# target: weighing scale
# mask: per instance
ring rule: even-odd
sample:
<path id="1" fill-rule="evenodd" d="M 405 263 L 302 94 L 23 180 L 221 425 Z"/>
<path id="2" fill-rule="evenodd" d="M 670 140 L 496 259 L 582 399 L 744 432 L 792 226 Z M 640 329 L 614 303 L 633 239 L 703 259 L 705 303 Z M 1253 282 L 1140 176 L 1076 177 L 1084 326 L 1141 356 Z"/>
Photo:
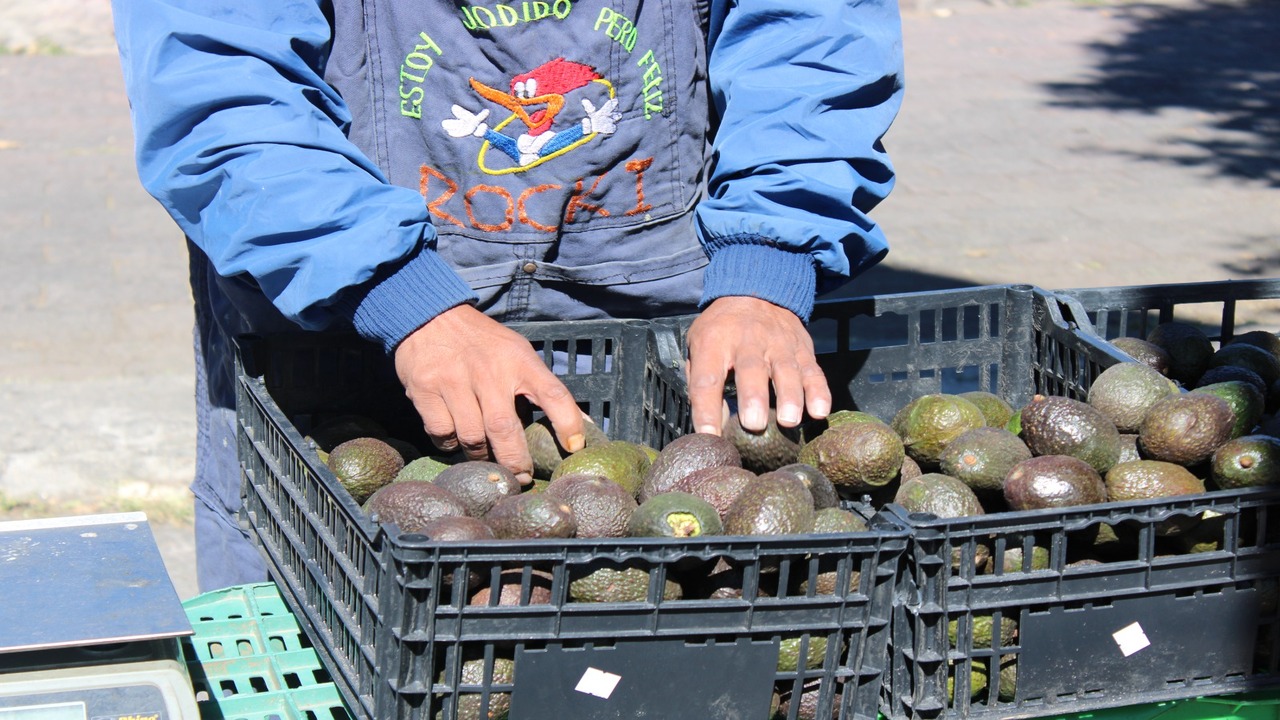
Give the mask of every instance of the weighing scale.
<path id="1" fill-rule="evenodd" d="M 194 633 L 164 565 L 144 513 L 122 513 L 64 518 L 0 522 L 0 720 L 198 720 L 200 716 L 178 638 Z"/>

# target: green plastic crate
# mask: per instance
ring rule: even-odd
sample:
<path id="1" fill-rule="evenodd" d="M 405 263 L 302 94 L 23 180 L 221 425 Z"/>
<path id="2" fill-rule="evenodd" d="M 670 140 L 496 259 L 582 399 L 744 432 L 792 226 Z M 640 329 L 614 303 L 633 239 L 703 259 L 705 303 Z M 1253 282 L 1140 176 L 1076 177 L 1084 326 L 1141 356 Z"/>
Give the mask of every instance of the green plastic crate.
<path id="1" fill-rule="evenodd" d="M 313 720 L 320 718 L 339 720 L 352 717 L 327 672 L 272 582 L 227 588 L 195 597 L 182 603 L 195 634 L 183 640 L 183 650 L 203 720 Z"/>

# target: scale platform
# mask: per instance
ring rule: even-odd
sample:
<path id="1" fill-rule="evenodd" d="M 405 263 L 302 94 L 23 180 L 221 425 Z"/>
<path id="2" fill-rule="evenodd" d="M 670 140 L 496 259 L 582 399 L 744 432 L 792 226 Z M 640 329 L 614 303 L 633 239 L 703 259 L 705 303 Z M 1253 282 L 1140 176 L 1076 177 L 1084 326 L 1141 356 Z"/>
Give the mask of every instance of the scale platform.
<path id="1" fill-rule="evenodd" d="M 122 513 L 76 517 L 0 522 L 0 720 L 120 720 L 126 718 L 199 718 L 198 712 L 178 639 L 194 632 L 164 565 L 144 513 Z"/>

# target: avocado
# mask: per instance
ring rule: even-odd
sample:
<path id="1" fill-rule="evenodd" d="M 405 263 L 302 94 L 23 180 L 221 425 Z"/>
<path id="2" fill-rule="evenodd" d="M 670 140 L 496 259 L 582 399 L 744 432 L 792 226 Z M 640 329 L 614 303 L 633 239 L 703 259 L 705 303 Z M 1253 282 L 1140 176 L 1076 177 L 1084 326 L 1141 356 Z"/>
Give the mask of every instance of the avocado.
<path id="1" fill-rule="evenodd" d="M 327 465 L 358 505 L 364 503 L 374 491 L 392 482 L 405 465 L 401 454 L 381 439 L 369 437 L 359 437 L 342 442 L 329 452 Z"/>
<path id="2" fill-rule="evenodd" d="M 442 517 L 466 516 L 465 505 L 450 492 L 428 481 L 407 480 L 388 484 L 377 490 L 367 499 L 362 508 L 375 522 L 396 525 L 402 533 L 422 533 L 429 522 Z"/>
<path id="3" fill-rule="evenodd" d="M 723 523 L 717 510 L 712 504 L 694 495 L 684 492 L 670 491 L 655 495 L 641 503 L 631 517 L 628 527 L 628 534 L 634 537 L 663 537 L 686 538 L 720 534 L 723 530 Z"/>
<path id="4" fill-rule="evenodd" d="M 1120 454 L 1117 460 L 1117 464 L 1124 462 L 1141 459 L 1138 444 L 1138 435 L 1136 433 L 1122 433 L 1120 436 Z"/>
<path id="5" fill-rule="evenodd" d="M 533 461 L 533 477 L 541 479 L 550 479 L 556 468 L 564 458 L 571 454 L 563 448 L 555 436 L 549 419 L 544 416 L 526 425 L 524 431 L 527 446 Z M 584 447 L 603 445 L 610 441 L 606 434 L 594 423 L 584 418 L 583 424 L 584 434 Z"/>
<path id="6" fill-rule="evenodd" d="M 1267 351 L 1274 356 L 1280 359 L 1280 336 L 1267 330 L 1250 330 L 1235 336 L 1227 342 L 1227 345 L 1241 343 L 1254 345 Z"/>
<path id="7" fill-rule="evenodd" d="M 492 529 L 486 522 L 479 518 L 467 516 L 444 516 L 429 521 L 423 524 L 417 532 L 427 536 L 432 540 L 438 542 L 469 542 L 481 540 L 490 540 L 496 538 Z"/>
<path id="8" fill-rule="evenodd" d="M 1069 397 L 1036 395 L 1021 411 L 1022 438 L 1034 456 L 1063 455 L 1076 457 L 1086 462 L 1100 475 L 1116 463 L 1120 453 L 1119 432 L 1112 420 L 1090 404 Z"/>
<path id="9" fill-rule="evenodd" d="M 553 602 L 552 588 L 553 584 L 553 576 L 550 572 L 531 567 L 502 569 L 492 584 L 474 590 L 467 603 L 472 606 L 512 606 L 547 605 Z"/>
<path id="10" fill-rule="evenodd" d="M 780 672 L 796 672 L 802 665 L 804 669 L 814 669 L 822 666 L 828 647 L 828 638 L 821 635 L 809 635 L 785 638 L 780 641 L 777 669 Z"/>
<path id="11" fill-rule="evenodd" d="M 405 464 L 421 458 L 423 454 L 414 444 L 402 439 L 388 436 L 381 439 L 399 452 Z"/>
<path id="12" fill-rule="evenodd" d="M 1099 473 L 1085 461 L 1070 455 L 1044 455 L 1025 460 L 1015 465 L 1006 478 L 1004 489 L 1005 500 L 1011 509 L 1018 511 L 1068 507 L 1106 502 L 1107 498 L 1105 485 Z"/>
<path id="13" fill-rule="evenodd" d="M 521 494 L 521 484 L 512 472 L 499 464 L 487 461 L 471 460 L 450 466 L 439 473 L 432 482 L 450 491 L 463 503 L 467 514 L 473 517 L 483 517 L 496 502 L 504 497 Z"/>
<path id="14" fill-rule="evenodd" d="M 901 408 L 890 425 L 900 436 L 907 454 L 924 468 L 936 468 L 939 455 L 945 445 L 966 430 L 986 426 L 986 417 L 977 405 L 957 395 L 941 393 L 934 393 L 916 397 Z"/>
<path id="15" fill-rule="evenodd" d="M 812 530 L 813 534 L 842 534 L 867 531 L 868 527 L 866 521 L 855 513 L 836 507 L 830 507 L 817 511 Z M 815 595 L 835 595 L 839 586 L 839 556 L 825 556 L 818 559 L 817 566 L 809 570 L 814 573 L 813 586 Z M 843 594 L 856 593 L 860 584 L 860 571 L 852 568 L 848 571 L 848 580 Z M 811 579 L 806 577 L 799 585 L 800 593 L 808 594 Z"/>
<path id="16" fill-rule="evenodd" d="M 1089 389 L 1087 402 L 1114 423 L 1119 433 L 1135 433 L 1147 411 L 1154 402 L 1181 391 L 1177 384 L 1147 365 L 1134 362 L 1116 364 L 1103 370 L 1094 380 Z"/>
<path id="17" fill-rule="evenodd" d="M 813 498 L 815 510 L 838 506 L 840 498 L 836 488 L 830 479 L 823 473 L 811 465 L 798 462 L 778 468 L 773 474 L 786 477 L 793 477 L 800 481 L 809 491 Z"/>
<path id="18" fill-rule="evenodd" d="M 779 535 L 807 533 L 812 528 L 815 512 L 812 495 L 802 483 L 793 478 L 773 475 L 760 477 L 746 488 L 730 506 L 724 518 L 724 532 L 728 535 Z"/>
<path id="19" fill-rule="evenodd" d="M 1206 370 L 1222 366 L 1234 366 L 1243 367 L 1252 371 L 1259 375 L 1264 384 L 1268 385 L 1280 379 L 1280 358 L 1270 352 L 1256 345 L 1245 343 L 1227 344 L 1219 349 L 1210 357 Z"/>
<path id="20" fill-rule="evenodd" d="M 1280 484 L 1280 439 L 1267 435 L 1246 435 L 1226 442 L 1217 448 L 1211 458 L 1210 479 L 1219 489 L 1231 489 Z"/>
<path id="21" fill-rule="evenodd" d="M 646 473 L 637 496 L 641 503 L 654 495 L 670 490 L 680 479 L 696 470 L 718 466 L 742 466 L 741 457 L 733 443 L 724 438 L 707 433 L 692 433 L 675 438 L 663 448 Z"/>
<path id="22" fill-rule="evenodd" d="M 744 468 L 729 466 L 717 466 L 694 471 L 681 479 L 673 486 L 672 490 L 692 494 L 710 503 L 716 510 L 722 520 L 733 502 L 747 486 L 754 482 L 757 477 L 756 473 Z"/>
<path id="23" fill-rule="evenodd" d="M 610 603 L 643 602 L 649 598 L 650 574 L 648 570 L 635 567 L 626 567 L 621 569 L 599 566 L 594 564 L 572 570 L 569 590 L 570 598 L 575 602 L 606 602 Z M 670 600 L 680 599 L 683 595 L 683 591 L 679 584 L 667 578 L 664 584 L 663 599 Z"/>
<path id="24" fill-rule="evenodd" d="M 826 418 L 808 420 L 802 424 L 799 441 L 802 446 L 830 428 L 849 423 L 872 422 L 886 424 L 882 419 L 872 414 L 863 411 L 844 409 L 831 412 Z"/>
<path id="25" fill-rule="evenodd" d="M 483 693 L 458 691 L 455 697 L 455 713 L 451 716 L 457 720 L 506 720 L 509 716 L 511 701 L 510 692 L 492 692 L 487 695 L 487 708 L 485 701 L 486 697 Z M 490 687 L 496 685 L 512 685 L 514 681 L 515 663 L 510 658 L 495 657 L 492 662 L 492 671 L 486 679 L 485 658 L 469 659 L 463 662 L 459 685 L 467 686 Z M 451 684 L 443 671 L 436 681 L 442 685 Z M 442 709 L 436 713 L 436 720 L 443 720 L 446 712 Z"/>
<path id="26" fill-rule="evenodd" d="M 1020 438 L 1002 427 L 989 426 L 967 430 L 946 445 L 939 456 L 939 467 L 942 473 L 957 478 L 979 493 L 998 493 L 1002 490 L 1004 478 L 1015 464 L 1032 456 L 1031 452 Z"/>
<path id="27" fill-rule="evenodd" d="M 816 534 L 836 534 L 867 531 L 867 521 L 851 511 L 837 507 L 829 507 L 816 511 L 812 531 Z"/>
<path id="28" fill-rule="evenodd" d="M 1005 549 L 1001 558 L 1001 574 L 1007 574 L 1049 569 L 1050 565 L 1049 552 L 1048 548 L 1038 545 L 1033 545 L 1030 555 L 1030 565 L 1025 564 L 1024 559 L 1026 555 L 1023 547 L 1010 547 Z M 988 574 L 994 574 L 996 569 L 994 557 L 989 557 L 983 567 L 983 571 Z"/>
<path id="29" fill-rule="evenodd" d="M 978 407 L 986 419 L 988 426 L 1004 428 L 1016 410 L 1006 401 L 998 395 L 987 391 L 969 391 L 960 393 L 959 397 L 970 401 Z"/>
<path id="30" fill-rule="evenodd" d="M 1139 448 L 1143 457 L 1189 466 L 1208 460 L 1216 448 L 1228 440 L 1235 425 L 1235 416 L 1229 404 L 1219 397 L 1206 393 L 1191 392 L 1167 397 L 1152 406 L 1139 429 Z"/>
<path id="31" fill-rule="evenodd" d="M 925 513 L 941 518 L 954 518 L 983 515 L 985 512 L 977 496 L 971 488 L 959 479 L 940 473 L 924 473 L 920 477 L 902 482 L 892 501 L 911 513 Z"/>
<path id="32" fill-rule="evenodd" d="M 379 421 L 361 414 L 344 414 L 328 417 L 318 423 L 311 431 L 307 437 L 323 451 L 330 452 L 343 442 L 362 437 L 383 438 L 388 434 L 386 427 Z"/>
<path id="33" fill-rule="evenodd" d="M 766 428 L 760 432 L 749 431 L 743 428 L 736 413 L 730 415 L 722 429 L 722 436 L 730 442 L 739 452 L 741 466 L 756 473 L 768 472 L 784 465 L 795 462 L 800 448 L 798 430 L 793 428 L 784 428 L 777 425 L 776 411 L 770 407 Z"/>
<path id="34" fill-rule="evenodd" d="M 552 481 L 569 474 L 583 474 L 603 476 L 616 483 L 633 495 L 638 494 L 644 475 L 644 468 L 647 458 L 634 445 L 618 442 L 611 442 L 601 445 L 586 447 L 563 459 L 551 476 Z"/>
<path id="35" fill-rule="evenodd" d="M 960 646 L 959 619 L 950 620 L 948 624 L 948 637 L 952 647 L 967 653 L 972 650 L 993 649 L 992 642 L 997 636 L 995 632 L 996 620 L 994 614 L 984 613 L 976 613 L 968 616 L 967 628 L 970 642 Z M 1013 645 L 1017 639 L 1018 627 L 1016 619 L 1010 615 L 1002 615 L 999 620 L 998 644 L 994 649 L 1007 648 Z"/>
<path id="36" fill-rule="evenodd" d="M 500 498 L 483 518 L 492 527 L 497 538 L 505 539 L 569 538 L 576 534 L 576 522 L 571 509 L 566 503 L 545 493 L 524 493 Z"/>
<path id="37" fill-rule="evenodd" d="M 1204 482 L 1181 465 L 1155 460 L 1140 460 L 1118 464 L 1109 470 L 1104 478 L 1108 500 L 1123 502 L 1201 493 L 1205 491 Z"/>
<path id="38" fill-rule="evenodd" d="M 575 516 L 577 537 L 625 537 L 630 520 L 638 505 L 633 495 L 616 483 L 598 475 L 571 474 L 564 475 L 549 483 L 543 493 L 562 500 L 569 506 Z"/>
<path id="39" fill-rule="evenodd" d="M 1223 365 L 1210 368 L 1203 373 L 1195 386 L 1197 388 L 1233 380 L 1245 382 L 1255 387 L 1265 397 L 1269 389 L 1258 374 L 1244 367 L 1235 365 Z"/>
<path id="40" fill-rule="evenodd" d="M 1212 394 L 1225 400 L 1231 408 L 1234 420 L 1230 434 L 1231 438 L 1241 437 L 1252 431 L 1262 417 L 1265 407 L 1265 395 L 1250 383 L 1239 380 L 1228 380 L 1200 386 L 1190 392 Z"/>
<path id="41" fill-rule="evenodd" d="M 858 493 L 882 486 L 893 480 L 899 474 L 905 453 L 903 441 L 893 429 L 883 423 L 855 422 L 830 427 L 799 450 L 798 462 L 814 467 L 829 479 L 835 486 L 853 493 Z"/>
<path id="42" fill-rule="evenodd" d="M 1199 326 L 1190 323 L 1178 321 L 1168 321 L 1156 325 L 1148 334 L 1146 340 L 1160 347 L 1168 354 L 1170 362 L 1168 376 L 1188 387 L 1193 386 L 1203 372 L 1208 368 L 1210 359 L 1215 351 L 1211 340 Z"/>
<path id="43" fill-rule="evenodd" d="M 1157 345 L 1141 338 L 1131 337 L 1119 337 L 1110 341 L 1112 345 L 1123 352 L 1136 361 L 1151 367 L 1168 378 L 1170 371 L 1171 360 L 1167 351 Z"/>
<path id="44" fill-rule="evenodd" d="M 947 695 L 953 706 L 957 707 L 963 704 L 956 694 L 963 694 L 966 687 L 968 688 L 968 697 L 975 701 L 985 694 L 989 684 L 988 669 L 986 661 L 978 659 L 974 659 L 967 661 L 956 661 L 949 663 L 949 670 L 947 680 Z M 967 672 L 961 674 L 968 664 Z M 963 682 L 966 677 L 968 682 Z"/>
<path id="45" fill-rule="evenodd" d="M 433 480 L 445 469 L 451 466 L 435 457 L 424 456 L 407 463 L 396 476 L 394 481 L 414 480 L 429 481 Z"/>
<path id="46" fill-rule="evenodd" d="M 795 720 L 834 720 L 840 716 L 842 686 L 820 678 L 806 679 L 799 690 L 800 694 L 797 699 L 791 681 L 783 681 L 784 691 L 778 695 L 778 705 L 771 718 L 795 718 Z M 831 711 L 824 713 L 821 708 L 824 684 L 832 687 L 831 692 Z"/>

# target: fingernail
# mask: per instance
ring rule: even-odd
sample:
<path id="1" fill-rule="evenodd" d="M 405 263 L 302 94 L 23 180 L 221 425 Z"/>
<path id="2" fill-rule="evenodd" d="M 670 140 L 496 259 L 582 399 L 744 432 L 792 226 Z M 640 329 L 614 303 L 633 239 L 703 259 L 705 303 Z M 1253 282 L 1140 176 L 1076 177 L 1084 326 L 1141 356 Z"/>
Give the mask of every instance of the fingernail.
<path id="1" fill-rule="evenodd" d="M 754 429 L 763 428 L 767 423 L 767 414 L 757 407 L 751 407 L 740 411 L 740 416 L 743 426 L 750 429 Z"/>
<path id="2" fill-rule="evenodd" d="M 516 477 L 520 485 L 528 485 L 532 483 L 533 479 L 531 474 L 523 472 L 521 473 L 517 473 Z"/>
<path id="3" fill-rule="evenodd" d="M 811 406 L 811 412 L 814 417 L 818 419 L 825 418 L 830 412 L 830 405 L 828 401 L 822 400 L 815 400 Z"/>
<path id="4" fill-rule="evenodd" d="M 712 425 L 702 425 L 697 428 L 697 432 L 706 434 L 719 435 L 719 429 Z"/>
<path id="5" fill-rule="evenodd" d="M 788 426 L 792 426 L 799 423 L 801 418 L 801 411 L 799 407 L 794 405 L 785 405 L 777 409 L 777 420 L 780 425 Z"/>
<path id="6" fill-rule="evenodd" d="M 569 437 L 565 448 L 571 453 L 577 452 L 583 449 L 585 442 L 584 434 L 579 433 Z"/>

